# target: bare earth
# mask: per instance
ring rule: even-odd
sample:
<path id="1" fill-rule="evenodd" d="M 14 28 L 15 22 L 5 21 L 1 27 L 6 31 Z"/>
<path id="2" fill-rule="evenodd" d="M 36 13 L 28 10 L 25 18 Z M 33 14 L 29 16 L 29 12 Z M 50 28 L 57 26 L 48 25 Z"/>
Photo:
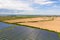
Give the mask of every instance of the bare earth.
<path id="1" fill-rule="evenodd" d="M 37 18 L 26 18 L 26 19 L 7 20 L 3 22 L 8 22 L 8 23 L 17 23 L 17 24 L 28 25 L 28 26 L 32 26 L 37 28 L 48 29 L 48 30 L 51 30 L 56 32 L 60 32 L 60 17 L 54 17 L 54 20 L 51 20 L 52 18 L 48 18 L 48 17 L 42 18 L 42 17 L 37 17 Z M 31 21 L 37 21 L 37 22 L 31 22 Z M 50 20 L 49 22 L 48 20 Z M 22 23 L 19 23 L 22 22 Z M 44 20 L 45 20 L 45 21 Z M 46 21 L 47 20 L 47 21 Z M 30 22 L 29 22 L 30 21 Z"/>
<path id="2" fill-rule="evenodd" d="M 35 21 L 47 20 L 50 20 L 52 18 L 44 17 L 37 17 L 35 18 L 27 18 L 21 19 L 9 20 L 5 20 L 5 22 L 14 23 L 24 22 Z"/>

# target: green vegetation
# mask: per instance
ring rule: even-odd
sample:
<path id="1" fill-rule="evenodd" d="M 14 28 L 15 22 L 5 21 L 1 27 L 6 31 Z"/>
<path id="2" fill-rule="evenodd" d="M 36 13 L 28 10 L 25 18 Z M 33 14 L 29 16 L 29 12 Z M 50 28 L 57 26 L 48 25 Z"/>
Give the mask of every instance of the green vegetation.
<path id="1" fill-rule="evenodd" d="M 57 33 L 59 37 L 60 40 L 60 33 Z"/>

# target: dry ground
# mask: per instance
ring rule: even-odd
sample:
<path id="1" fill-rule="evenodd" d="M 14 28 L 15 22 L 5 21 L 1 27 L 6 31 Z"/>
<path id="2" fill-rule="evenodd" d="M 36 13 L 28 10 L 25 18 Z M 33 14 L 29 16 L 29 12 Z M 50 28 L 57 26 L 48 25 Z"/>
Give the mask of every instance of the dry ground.
<path id="1" fill-rule="evenodd" d="M 60 32 L 60 17 L 54 17 L 54 20 L 51 19 L 53 18 L 43 17 L 39 17 L 35 18 L 29 18 L 21 19 L 11 20 L 7 20 L 3 22 L 14 23 L 25 25 L 31 26 L 39 28 L 51 30 L 56 32 Z M 35 21 L 37 22 L 32 22 Z M 30 21 L 30 22 L 29 23 L 29 21 Z"/>
<path id="2" fill-rule="evenodd" d="M 52 18 L 44 17 L 37 17 L 35 18 L 26 18 L 20 19 L 10 20 L 6 20 L 3 22 L 15 23 L 24 22 L 28 22 L 31 21 L 29 22 L 34 21 L 38 21 L 47 20 L 51 20 L 53 18 L 51 17 Z"/>

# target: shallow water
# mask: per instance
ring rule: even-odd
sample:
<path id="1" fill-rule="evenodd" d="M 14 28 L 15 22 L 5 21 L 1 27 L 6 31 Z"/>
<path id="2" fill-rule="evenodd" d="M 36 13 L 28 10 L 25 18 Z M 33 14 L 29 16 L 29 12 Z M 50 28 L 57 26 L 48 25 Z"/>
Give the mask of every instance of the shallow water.
<path id="1" fill-rule="evenodd" d="M 53 32 L 49 32 L 44 30 L 33 28 L 31 28 L 23 26 L 16 26 L 15 28 L 8 30 L 4 30 L 1 32 L 0 33 L 0 40 L 59 40 L 58 35 L 57 34 Z M 7 28 L 9 28 L 14 26 L 16 25 L 8 24 L 0 22 L 0 30 Z"/>

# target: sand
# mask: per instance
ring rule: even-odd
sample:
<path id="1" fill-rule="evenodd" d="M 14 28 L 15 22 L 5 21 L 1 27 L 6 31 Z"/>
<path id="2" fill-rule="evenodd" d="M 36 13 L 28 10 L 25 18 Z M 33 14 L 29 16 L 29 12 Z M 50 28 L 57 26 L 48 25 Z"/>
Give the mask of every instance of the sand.
<path id="1" fill-rule="evenodd" d="M 49 20 L 49 18 L 45 18 L 40 17 L 36 18 L 32 18 L 22 19 L 11 20 L 7 20 L 4 22 L 14 23 L 18 22 L 16 23 L 19 24 L 31 26 L 38 28 L 46 29 L 51 30 L 56 32 L 60 32 L 60 17 L 57 17 L 53 19 L 55 20 L 47 21 L 40 21 L 43 20 Z M 37 22 L 27 22 L 29 21 L 39 21 Z M 24 23 L 19 23 L 19 22 L 23 22 Z"/>
<path id="2" fill-rule="evenodd" d="M 24 22 L 35 21 L 47 20 L 51 20 L 53 18 L 43 17 L 37 17 L 35 18 L 28 18 L 18 19 L 10 20 L 6 20 L 3 22 L 15 23 Z"/>

